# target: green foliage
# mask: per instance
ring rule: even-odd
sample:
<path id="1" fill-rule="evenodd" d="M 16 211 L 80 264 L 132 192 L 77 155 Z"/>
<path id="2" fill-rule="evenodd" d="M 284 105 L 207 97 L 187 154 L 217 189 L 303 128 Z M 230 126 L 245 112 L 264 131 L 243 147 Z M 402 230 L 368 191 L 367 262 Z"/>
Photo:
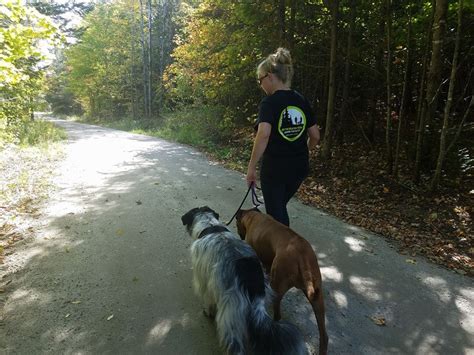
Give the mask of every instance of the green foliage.
<path id="1" fill-rule="evenodd" d="M 119 1 L 119 2 L 99 4 L 85 17 L 86 29 L 78 44 L 73 46 L 66 52 L 68 73 L 68 86 L 72 93 L 77 97 L 89 116 L 99 116 L 109 119 L 115 116 L 122 116 L 129 113 L 137 78 L 132 76 L 135 54 L 131 48 L 138 48 L 138 38 L 132 37 L 134 21 L 137 11 L 128 1 Z"/>
<path id="2" fill-rule="evenodd" d="M 127 127 L 159 127 L 161 133 L 187 143 L 198 142 L 225 141 L 235 128 L 255 118 L 259 102 L 264 94 L 255 82 L 257 64 L 281 45 L 291 49 L 295 70 L 292 86 L 308 98 L 315 109 L 317 122 L 324 130 L 328 96 L 328 77 L 330 46 L 330 14 L 323 1 L 287 1 L 169 0 L 163 1 L 153 0 L 151 14 L 144 5 L 142 19 L 138 2 L 119 0 L 112 2 L 99 2 L 86 17 L 82 37 L 66 54 L 66 64 L 51 83 L 53 89 L 50 102 L 55 102 L 54 107 L 64 111 L 79 102 L 85 109 L 88 116 L 111 122 L 120 117 L 133 117 Z M 430 60 L 433 1 L 412 1 L 392 2 L 391 58 L 387 58 L 386 22 L 387 18 L 386 1 L 354 1 L 344 0 L 340 2 L 337 32 L 336 88 L 334 125 L 340 139 L 353 143 L 368 142 L 371 148 L 377 146 L 385 135 L 386 113 L 392 111 L 393 121 L 387 135 L 395 139 L 405 74 L 408 69 L 406 117 L 401 128 L 401 153 L 408 158 L 404 164 L 409 165 L 415 148 L 411 142 L 416 141 L 418 112 L 428 81 L 434 81 L 426 75 Z M 450 4 L 447 20 L 447 35 L 444 42 L 441 76 L 444 81 L 439 87 L 436 112 L 430 125 L 426 145 L 433 148 L 425 153 L 426 173 L 430 175 L 439 142 L 440 119 L 446 100 L 447 79 L 449 75 L 457 23 L 455 13 L 458 1 Z M 458 79 L 454 92 L 456 106 L 453 110 L 451 127 L 455 128 L 467 106 L 467 97 L 472 90 L 471 70 L 474 59 L 472 31 L 465 30 L 462 35 Z M 152 101 L 177 113 L 164 113 L 155 121 L 138 121 L 143 117 L 144 89 L 147 85 L 148 50 L 151 54 Z M 386 66 L 391 61 L 391 110 L 387 106 Z M 463 18 L 467 29 L 474 19 L 473 5 L 468 3 L 465 7 Z M 409 18 L 412 24 L 411 60 L 408 64 L 407 30 Z M 351 51 L 347 53 L 350 17 L 355 12 Z M 344 118 L 341 113 L 343 91 L 349 92 Z M 345 63 L 347 57 L 349 65 L 348 86 L 345 80 Z M 173 48 L 172 61 L 162 53 Z M 162 20 L 169 14 L 173 26 Z M 466 142 L 466 130 L 461 134 L 460 142 Z M 152 29 L 148 31 L 150 17 Z M 151 43 L 151 48 L 141 45 Z M 169 64 L 163 72 L 163 64 Z M 151 31 L 152 41 L 147 38 Z"/>
<path id="3" fill-rule="evenodd" d="M 56 62 L 54 63 L 53 74 L 47 78 L 47 91 L 45 97 L 46 101 L 50 104 L 52 110 L 55 115 L 82 115 L 83 113 L 82 107 L 68 86 L 68 79 L 65 64 L 62 57 L 57 56 Z"/>
<path id="4" fill-rule="evenodd" d="M 212 142 L 220 142 L 225 141 L 228 137 L 232 135 L 232 131 L 230 127 L 226 127 L 223 117 L 224 112 L 222 108 L 216 107 L 192 107 L 181 111 L 171 111 L 163 114 L 164 123 L 159 130 L 159 135 L 164 138 L 175 140 L 179 142 L 197 146 L 208 145 Z"/>
<path id="5" fill-rule="evenodd" d="M 54 125 L 53 123 L 45 121 L 30 121 L 22 125 L 19 134 L 19 141 L 20 145 L 31 146 L 36 145 L 40 145 L 44 143 L 56 142 L 61 140 L 66 139 L 67 136 L 64 130 Z"/>
<path id="6" fill-rule="evenodd" d="M 207 105 L 220 105 L 230 108 L 229 115 L 234 118 L 244 118 L 254 111 L 259 95 L 259 90 L 255 83 L 256 60 L 263 58 L 262 48 L 268 47 L 267 43 L 273 41 L 266 28 L 273 25 L 271 1 L 261 2 L 257 5 L 247 2 L 240 3 L 225 1 L 215 1 L 205 0 L 198 7 L 187 14 L 186 26 L 178 40 L 179 45 L 174 52 L 175 62 L 169 66 L 165 76 L 165 82 L 170 101 L 176 104 L 203 103 Z"/>
<path id="7" fill-rule="evenodd" d="M 35 106 L 35 100 L 41 91 L 43 85 L 44 71 L 40 66 L 40 62 L 43 58 L 40 48 L 47 41 L 51 42 L 57 40 L 55 27 L 48 18 L 40 14 L 33 8 L 22 5 L 21 0 L 10 0 L 0 4 L 0 127 L 5 130 L 0 138 L 18 141 L 23 133 Z"/>

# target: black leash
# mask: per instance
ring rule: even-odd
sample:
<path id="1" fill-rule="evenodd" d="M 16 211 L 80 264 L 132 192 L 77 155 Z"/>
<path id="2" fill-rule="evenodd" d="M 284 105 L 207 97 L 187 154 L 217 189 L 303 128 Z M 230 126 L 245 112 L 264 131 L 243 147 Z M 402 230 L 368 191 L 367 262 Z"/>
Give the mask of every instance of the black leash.
<path id="1" fill-rule="evenodd" d="M 255 207 L 259 207 L 262 203 L 263 204 L 265 203 L 259 200 L 255 190 L 255 188 L 260 189 L 256 185 L 252 184 L 252 203 L 253 203 Z"/>
<path id="2" fill-rule="evenodd" d="M 233 220 L 243 205 L 250 191 L 252 191 L 252 203 L 253 203 L 255 207 L 257 207 L 261 204 L 263 204 L 263 202 L 259 200 L 257 195 L 255 191 L 255 183 L 251 183 L 253 184 L 250 184 L 248 189 L 242 201 L 237 210 L 232 217 L 229 222 L 226 223 L 226 225 L 230 225 Z"/>

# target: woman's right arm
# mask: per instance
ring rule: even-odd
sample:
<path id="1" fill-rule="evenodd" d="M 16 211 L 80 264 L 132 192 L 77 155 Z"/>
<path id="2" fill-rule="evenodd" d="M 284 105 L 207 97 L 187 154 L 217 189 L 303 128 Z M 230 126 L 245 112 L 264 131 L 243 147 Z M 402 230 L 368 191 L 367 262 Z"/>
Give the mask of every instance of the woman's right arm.
<path id="1" fill-rule="evenodd" d="M 308 143 L 308 148 L 310 151 L 315 149 L 318 144 L 319 144 L 320 140 L 320 135 L 319 128 L 316 123 L 314 125 L 308 128 L 308 140 L 307 145 Z"/>

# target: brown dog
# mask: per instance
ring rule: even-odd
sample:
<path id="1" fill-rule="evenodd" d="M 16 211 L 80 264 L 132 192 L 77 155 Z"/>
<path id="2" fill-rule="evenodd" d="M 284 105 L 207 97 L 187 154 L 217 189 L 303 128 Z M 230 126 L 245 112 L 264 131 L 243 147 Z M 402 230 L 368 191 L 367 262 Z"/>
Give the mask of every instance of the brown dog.
<path id="1" fill-rule="evenodd" d="M 281 319 L 280 304 L 283 296 L 290 288 L 295 287 L 302 290 L 311 304 L 317 321 L 320 338 L 319 355 L 327 354 L 328 338 L 325 325 L 325 312 L 323 296 L 321 285 L 321 276 L 317 258 L 309 242 L 288 227 L 276 221 L 270 216 L 255 209 L 249 210 L 239 210 L 236 216 L 237 226 L 239 236 L 252 246 L 268 273 L 270 273 L 271 285 L 276 294 L 274 301 L 274 320 Z"/>

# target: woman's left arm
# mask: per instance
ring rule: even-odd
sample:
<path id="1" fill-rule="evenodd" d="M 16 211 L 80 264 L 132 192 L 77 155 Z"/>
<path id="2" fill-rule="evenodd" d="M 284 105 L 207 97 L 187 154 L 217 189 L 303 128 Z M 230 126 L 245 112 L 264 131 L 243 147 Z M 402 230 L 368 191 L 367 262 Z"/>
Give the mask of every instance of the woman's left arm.
<path id="1" fill-rule="evenodd" d="M 318 144 L 319 144 L 320 140 L 320 135 L 319 128 L 315 123 L 314 125 L 308 128 L 308 140 L 307 145 L 308 143 L 308 148 L 310 151 L 315 149 Z"/>

